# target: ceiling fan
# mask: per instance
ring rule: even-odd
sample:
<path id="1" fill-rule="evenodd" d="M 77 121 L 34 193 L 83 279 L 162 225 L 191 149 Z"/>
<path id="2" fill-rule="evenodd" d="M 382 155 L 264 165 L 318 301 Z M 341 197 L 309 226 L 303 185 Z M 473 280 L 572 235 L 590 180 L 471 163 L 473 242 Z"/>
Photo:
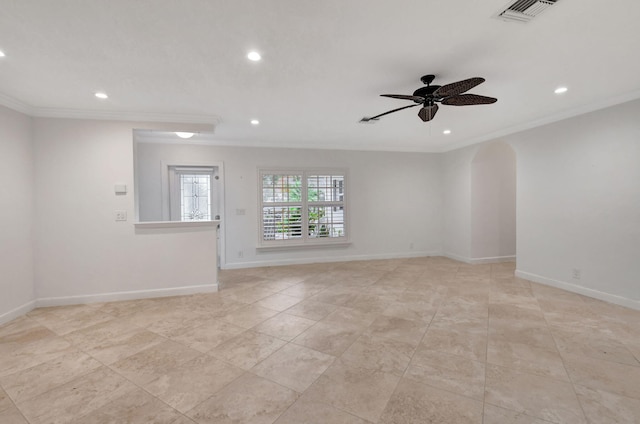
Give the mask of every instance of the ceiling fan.
<path id="1" fill-rule="evenodd" d="M 381 117 L 401 110 L 418 106 L 422 106 L 418 114 L 422 121 L 427 122 L 433 119 L 439 108 L 438 103 L 445 105 L 458 106 L 462 106 L 486 104 L 491 104 L 497 102 L 496 98 L 472 94 L 462 94 L 469 90 L 484 82 L 485 78 L 475 77 L 441 86 L 437 85 L 430 85 L 435 78 L 435 75 L 424 75 L 421 80 L 425 86 L 417 89 L 412 95 L 386 94 L 380 96 L 405 100 L 409 100 L 416 103 L 414 104 L 391 110 L 372 117 L 363 117 L 359 122 L 364 122 L 377 121 Z"/>

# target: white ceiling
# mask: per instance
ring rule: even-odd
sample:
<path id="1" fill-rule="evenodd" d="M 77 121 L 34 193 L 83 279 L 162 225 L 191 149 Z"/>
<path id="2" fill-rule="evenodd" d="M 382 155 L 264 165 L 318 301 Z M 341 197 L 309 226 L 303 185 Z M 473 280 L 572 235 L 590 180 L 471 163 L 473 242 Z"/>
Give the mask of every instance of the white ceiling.
<path id="1" fill-rule="evenodd" d="M 443 151 L 640 97 L 640 1 L 562 0 L 528 24 L 504 22 L 492 17 L 507 4 L 505 0 L 234 0 L 0 0 L 0 48 L 7 56 L 0 59 L 0 103 L 37 116 L 85 117 L 164 120 L 181 122 L 218 123 L 213 139 L 219 144 L 413 151 Z M 442 106 L 433 123 L 422 123 L 415 108 L 392 114 L 373 124 L 358 124 L 360 119 L 411 103 L 378 96 L 383 93 L 410 94 L 421 85 L 419 77 L 431 73 L 438 75 L 434 83 L 440 85 L 475 76 L 485 77 L 487 81 L 469 92 L 499 98 L 495 105 L 460 107 Z M 255 63 L 246 60 L 247 51 L 254 49 L 262 53 L 263 61 Z M 97 100 L 93 94 L 101 89 L 111 96 L 106 101 Z M 565 84 L 570 90 L 562 96 L 554 94 L 554 88 Z M 260 119 L 260 126 L 251 126 L 250 119 Z M 451 128 L 452 134 L 444 136 L 442 130 Z"/>

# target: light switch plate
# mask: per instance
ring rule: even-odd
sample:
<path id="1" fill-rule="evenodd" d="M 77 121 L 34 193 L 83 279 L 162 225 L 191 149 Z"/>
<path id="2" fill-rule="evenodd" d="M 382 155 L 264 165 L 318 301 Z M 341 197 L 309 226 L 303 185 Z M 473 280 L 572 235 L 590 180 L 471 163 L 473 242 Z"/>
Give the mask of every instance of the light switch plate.
<path id="1" fill-rule="evenodd" d="M 115 194 L 126 194 L 127 192 L 127 185 L 125 184 L 116 184 L 114 188 L 115 190 Z"/>

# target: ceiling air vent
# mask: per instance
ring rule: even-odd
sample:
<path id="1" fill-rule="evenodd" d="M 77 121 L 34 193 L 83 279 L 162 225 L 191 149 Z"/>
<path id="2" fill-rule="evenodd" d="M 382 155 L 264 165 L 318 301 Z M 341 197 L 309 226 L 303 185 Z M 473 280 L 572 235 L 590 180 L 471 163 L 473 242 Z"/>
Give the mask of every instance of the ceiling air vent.
<path id="1" fill-rule="evenodd" d="M 511 3 L 506 9 L 498 13 L 497 17 L 504 20 L 510 21 L 525 22 L 529 21 L 557 2 L 559 0 L 517 0 Z"/>

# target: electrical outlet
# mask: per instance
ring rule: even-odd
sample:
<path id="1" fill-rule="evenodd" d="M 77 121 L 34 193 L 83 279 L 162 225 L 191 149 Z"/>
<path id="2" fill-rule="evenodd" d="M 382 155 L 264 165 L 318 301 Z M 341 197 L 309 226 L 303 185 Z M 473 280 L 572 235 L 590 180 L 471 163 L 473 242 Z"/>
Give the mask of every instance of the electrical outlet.
<path id="1" fill-rule="evenodd" d="M 239 250 L 238 253 L 238 258 L 243 258 L 243 250 Z"/>
<path id="2" fill-rule="evenodd" d="M 116 210 L 115 213 L 115 220 L 118 221 L 126 221 L 127 219 L 127 212 L 124 210 Z"/>
<path id="3" fill-rule="evenodd" d="M 576 280 L 580 280 L 581 276 L 581 270 L 576 268 L 575 267 L 572 271 L 572 278 Z"/>

